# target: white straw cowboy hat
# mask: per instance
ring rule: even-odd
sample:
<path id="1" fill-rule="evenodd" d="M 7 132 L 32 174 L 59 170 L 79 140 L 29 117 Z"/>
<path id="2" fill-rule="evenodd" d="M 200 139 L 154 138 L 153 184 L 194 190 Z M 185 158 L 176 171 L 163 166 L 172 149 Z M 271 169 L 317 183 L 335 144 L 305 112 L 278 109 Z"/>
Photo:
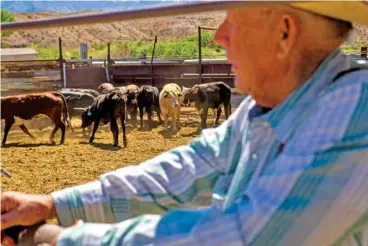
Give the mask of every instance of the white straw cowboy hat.
<path id="1" fill-rule="evenodd" d="M 359 24 L 368 25 L 368 0 L 362 0 L 330 1 L 272 1 L 265 1 L 261 0 L 257 1 L 251 1 L 243 0 L 243 2 L 247 2 L 251 5 L 248 6 L 255 6 L 259 3 L 260 5 L 267 4 L 287 4 L 293 7 L 324 16 L 332 18 Z M 211 2 L 211 0 L 199 0 L 205 2 Z M 247 7 L 246 3 L 243 7 Z"/>
<path id="2" fill-rule="evenodd" d="M 368 0 L 360 1 L 354 1 L 348 0 L 346 1 L 310 1 L 296 2 L 298 1 L 287 3 L 294 7 L 300 9 L 324 16 L 359 24 L 368 25 Z"/>

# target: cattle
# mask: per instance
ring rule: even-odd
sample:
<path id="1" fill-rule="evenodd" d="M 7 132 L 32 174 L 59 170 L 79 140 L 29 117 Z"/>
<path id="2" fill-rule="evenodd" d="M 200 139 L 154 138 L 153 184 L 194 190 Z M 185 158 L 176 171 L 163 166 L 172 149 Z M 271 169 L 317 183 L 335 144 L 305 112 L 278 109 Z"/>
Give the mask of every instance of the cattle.
<path id="1" fill-rule="evenodd" d="M 76 112 L 75 113 L 75 108 L 85 108 L 89 106 L 94 102 L 95 98 L 95 97 L 88 93 L 79 92 L 71 91 L 60 91 L 61 95 L 62 93 L 66 99 L 66 100 L 68 107 L 69 113 L 70 115 L 74 115 Z"/>
<path id="2" fill-rule="evenodd" d="M 19 95 L 9 96 L 1 98 L 1 104 L 2 108 L 1 113 L 1 119 L 5 120 L 5 127 L 2 145 L 6 144 L 7 136 L 12 126 L 15 122 L 15 117 L 18 117 L 24 120 L 29 120 L 41 114 L 48 116 L 56 124 L 50 136 L 50 142 L 55 145 L 54 136 L 59 127 L 61 131 L 61 137 L 60 144 L 63 144 L 65 139 L 65 131 L 66 125 L 70 125 L 68 109 L 65 97 L 61 94 L 56 92 L 44 92 L 42 93 L 34 93 Z M 30 135 L 28 129 L 23 124 L 19 126 L 26 134 Z"/>
<path id="3" fill-rule="evenodd" d="M 103 83 L 97 87 L 99 88 L 97 89 L 99 93 L 104 94 L 108 93 L 114 90 L 115 89 L 114 85 L 113 85 L 110 83 Z"/>
<path id="4" fill-rule="evenodd" d="M 127 86 L 126 87 L 126 93 L 127 99 L 126 103 L 127 109 L 127 114 L 129 114 L 132 122 L 133 128 L 136 124 L 138 113 L 138 109 L 137 96 L 139 89 L 139 88 L 137 85 L 131 84 Z"/>
<path id="5" fill-rule="evenodd" d="M 125 86 L 118 86 L 120 87 L 116 87 L 114 88 L 119 90 L 124 94 L 128 93 L 127 92 L 127 87 Z"/>
<path id="6" fill-rule="evenodd" d="M 174 83 L 170 83 L 165 85 L 160 93 L 159 98 L 159 102 L 160 108 L 164 118 L 164 122 L 165 126 L 164 131 L 167 131 L 168 120 L 169 116 L 171 116 L 172 122 L 172 129 L 173 131 L 177 131 L 176 123 L 180 129 L 180 116 L 181 104 L 183 100 L 182 91 L 179 85 L 178 85 Z"/>
<path id="7" fill-rule="evenodd" d="M 81 127 L 85 128 L 89 126 L 94 123 L 93 127 L 93 131 L 89 141 L 89 143 L 93 143 L 95 134 L 101 121 L 105 124 L 110 123 L 111 130 L 113 134 L 114 146 L 118 146 L 118 126 L 116 120 L 120 117 L 123 133 L 123 139 L 124 147 L 128 146 L 127 145 L 126 132 L 126 100 L 125 95 L 118 90 L 114 90 L 106 94 L 98 96 L 92 105 L 85 109 L 81 116 L 82 122 Z"/>
<path id="8" fill-rule="evenodd" d="M 143 118 L 144 110 L 147 112 L 149 129 L 153 128 L 152 127 L 152 117 L 153 111 L 156 111 L 160 124 L 162 120 L 160 116 L 161 112 L 159 102 L 159 90 L 155 87 L 148 85 L 143 85 L 145 86 L 141 86 L 138 92 L 137 99 L 140 116 L 140 125 L 142 129 L 143 127 Z"/>
<path id="9" fill-rule="evenodd" d="M 231 88 L 226 84 L 222 82 L 213 82 L 204 84 L 196 85 L 190 88 L 183 87 L 183 93 L 184 101 L 194 101 L 195 107 L 200 115 L 201 121 L 201 128 L 203 129 L 207 127 L 207 119 L 208 109 L 213 109 L 217 114 L 215 122 L 215 125 L 217 125 L 222 111 L 221 109 L 221 105 L 225 106 L 224 107 L 226 120 L 231 112 L 231 106 L 230 102 L 231 98 Z"/>
<path id="10" fill-rule="evenodd" d="M 63 88 L 62 87 L 61 92 L 66 91 L 70 91 L 74 92 L 85 93 L 89 94 L 95 98 L 101 94 L 97 91 L 92 89 L 88 89 L 72 88 Z"/>

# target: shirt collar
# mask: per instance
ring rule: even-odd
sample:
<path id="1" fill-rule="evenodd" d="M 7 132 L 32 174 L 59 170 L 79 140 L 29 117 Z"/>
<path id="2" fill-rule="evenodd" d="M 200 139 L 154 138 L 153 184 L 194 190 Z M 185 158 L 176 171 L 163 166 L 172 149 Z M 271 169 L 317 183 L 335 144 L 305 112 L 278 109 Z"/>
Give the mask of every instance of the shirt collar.
<path id="1" fill-rule="evenodd" d="M 312 75 L 303 85 L 288 96 L 281 104 L 269 111 L 257 105 L 252 108 L 248 117 L 250 120 L 255 119 L 253 120 L 267 121 L 274 130 L 282 142 L 285 142 L 292 133 L 297 125 L 295 122 L 310 104 L 320 91 L 327 87 L 334 77 L 341 71 L 348 66 L 347 62 L 349 58 L 344 55 L 339 49 L 337 49 L 329 55 L 320 65 Z"/>

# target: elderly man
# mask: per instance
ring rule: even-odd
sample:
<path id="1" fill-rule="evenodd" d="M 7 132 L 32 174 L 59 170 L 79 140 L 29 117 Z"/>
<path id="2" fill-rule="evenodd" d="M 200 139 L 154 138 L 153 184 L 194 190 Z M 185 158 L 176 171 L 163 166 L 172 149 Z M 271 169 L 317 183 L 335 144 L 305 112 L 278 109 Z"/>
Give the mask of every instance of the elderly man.
<path id="1" fill-rule="evenodd" d="M 136 166 L 130 166 L 102 175 L 99 180 L 83 185 L 55 192 L 50 195 L 37 196 L 11 192 L 2 194 L 2 224 L 4 228 L 18 224 L 28 225 L 44 219 L 56 217 L 62 226 L 71 226 L 78 218 L 86 222 L 63 230 L 56 239 L 58 245 L 259 245 L 367 245 L 368 221 L 368 71 L 364 69 L 355 69 L 352 61 L 348 64 L 345 57 L 337 48 L 347 39 L 353 20 L 367 25 L 368 6 L 361 2 L 347 2 L 278 4 L 263 5 L 240 9 L 230 10 L 215 36 L 216 41 L 225 47 L 230 62 L 236 75 L 236 89 L 250 95 L 229 119 L 216 129 L 205 129 L 201 136 L 185 146 L 181 146 Z M 206 199 L 212 189 L 212 201 L 209 206 Z"/>

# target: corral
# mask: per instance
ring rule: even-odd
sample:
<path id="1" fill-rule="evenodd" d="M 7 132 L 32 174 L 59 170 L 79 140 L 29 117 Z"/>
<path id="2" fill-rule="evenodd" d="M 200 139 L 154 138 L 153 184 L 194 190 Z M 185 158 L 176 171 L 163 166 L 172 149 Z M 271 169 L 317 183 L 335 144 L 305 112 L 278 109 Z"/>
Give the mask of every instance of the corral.
<path id="1" fill-rule="evenodd" d="M 199 118 L 193 108 L 183 108 L 181 123 L 182 128 L 177 134 L 163 133 L 163 125 L 158 125 L 151 131 L 132 129 L 128 124 L 128 148 L 113 148 L 111 134 L 108 126 L 99 128 L 93 145 L 88 144 L 88 137 L 83 136 L 80 128 L 76 127 L 80 125 L 80 119 L 75 119 L 72 123 L 76 128 L 74 133 L 68 130 L 65 145 L 50 145 L 48 139 L 52 128 L 46 128 L 40 131 L 35 129 L 30 130 L 37 138 L 33 140 L 15 127 L 9 134 L 9 146 L 1 149 L 2 155 L 2 167 L 12 174 L 12 178 L 1 177 L 2 190 L 9 190 L 36 193 L 48 193 L 58 189 L 88 182 L 98 178 L 100 174 L 128 165 L 136 165 L 165 151 L 187 143 L 198 135 Z M 213 124 L 214 120 L 210 112 L 208 121 L 209 125 Z M 59 131 L 56 135 L 57 141 L 60 137 Z M 119 142 L 122 147 L 121 138 L 119 135 Z M 154 117 L 155 123 L 157 123 L 157 117 Z M 221 117 L 220 124 L 225 118 Z"/>
<path id="2" fill-rule="evenodd" d="M 50 145 L 48 137 L 51 131 L 51 127 L 41 130 L 36 129 L 40 124 L 36 123 L 31 131 L 37 138 L 32 140 L 15 126 L 10 131 L 8 139 L 8 147 L 2 148 L 2 166 L 12 174 L 12 178 L 2 178 L 3 189 L 35 193 L 48 193 L 58 189 L 84 183 L 98 178 L 100 174 L 128 165 L 136 165 L 174 147 L 185 144 L 199 135 L 200 117 L 193 108 L 182 108 L 181 127 L 180 131 L 175 134 L 163 132 L 164 126 L 160 124 L 151 131 L 133 129 L 128 123 L 128 148 L 114 148 L 112 144 L 112 134 L 108 126 L 100 128 L 97 133 L 94 144 L 88 144 L 88 136 L 83 136 L 80 126 L 81 122 L 79 117 L 74 117 L 72 123 L 76 129 L 75 133 L 68 131 L 64 145 Z M 134 58 L 111 59 L 108 53 L 106 59 L 67 60 L 62 57 L 62 40 L 59 38 L 60 50 L 60 56 L 58 60 L 11 61 L 2 63 L 2 84 L 1 88 L 2 96 L 45 91 L 56 91 L 63 87 L 86 88 L 96 89 L 99 84 L 106 82 L 110 82 L 116 86 L 131 84 L 143 85 L 148 84 L 153 85 L 160 89 L 167 83 L 174 82 L 182 86 L 190 87 L 197 84 L 215 81 L 222 81 L 233 87 L 234 76 L 231 72 L 231 66 L 223 59 L 202 59 L 199 51 L 199 59 L 186 60 L 175 58 L 170 58 L 163 60 L 148 58 L 144 59 Z M 232 103 L 233 111 L 245 96 L 233 94 Z M 208 119 L 208 126 L 213 125 L 214 119 L 210 111 Z M 121 129 L 119 133 L 119 144 L 123 147 Z M 55 138 L 57 144 L 60 137 L 59 130 Z M 223 114 L 220 119 L 220 124 L 224 119 Z M 157 122 L 157 116 L 153 119 Z"/>

